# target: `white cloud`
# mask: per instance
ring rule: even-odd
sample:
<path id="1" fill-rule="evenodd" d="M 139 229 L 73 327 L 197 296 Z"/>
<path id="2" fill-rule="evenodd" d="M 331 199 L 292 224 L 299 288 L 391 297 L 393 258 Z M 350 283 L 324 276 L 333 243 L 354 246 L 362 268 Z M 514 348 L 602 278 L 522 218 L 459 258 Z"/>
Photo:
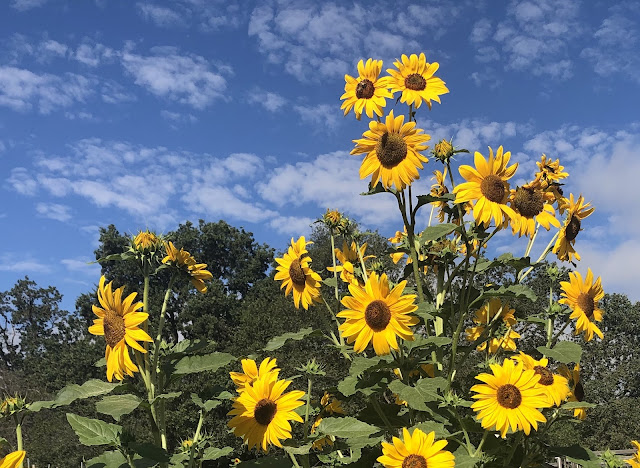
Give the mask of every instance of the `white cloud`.
<path id="1" fill-rule="evenodd" d="M 287 103 L 287 99 L 278 93 L 266 91 L 257 87 L 252 89 L 248 96 L 248 102 L 251 104 L 256 104 L 260 105 L 270 112 L 275 112 L 282 108 Z"/>
<path id="2" fill-rule="evenodd" d="M 50 265 L 42 263 L 28 254 L 19 253 L 5 253 L 0 256 L 0 271 L 5 271 L 16 272 L 24 274 L 49 272 L 51 270 Z"/>
<path id="3" fill-rule="evenodd" d="M 37 183 L 30 175 L 28 170 L 22 167 L 19 167 L 12 169 L 11 174 L 7 180 L 7 181 L 17 193 L 24 195 L 32 196 L 36 194 L 37 190 Z"/>
<path id="4" fill-rule="evenodd" d="M 311 232 L 311 225 L 315 220 L 311 218 L 302 216 L 303 217 L 289 216 L 279 216 L 269 221 L 269 226 L 275 231 L 284 235 L 297 237 L 302 236 L 308 237 Z"/>
<path id="5" fill-rule="evenodd" d="M 343 113 L 338 107 L 338 106 L 326 104 L 320 104 L 311 106 L 295 105 L 292 109 L 298 113 L 302 121 L 312 126 L 316 132 L 320 132 L 328 130 L 335 130 L 343 119 Z"/>
<path id="6" fill-rule="evenodd" d="M 80 45 L 76 50 L 73 56 L 74 59 L 81 63 L 90 67 L 96 67 L 106 62 L 114 61 L 118 54 L 113 49 L 100 43 L 92 44 L 85 38 L 86 42 Z"/>
<path id="7" fill-rule="evenodd" d="M 11 6 L 15 9 L 19 11 L 26 11 L 43 5 L 49 0 L 12 0 Z"/>
<path id="8" fill-rule="evenodd" d="M 101 269 L 100 265 L 96 263 L 90 263 L 95 260 L 86 258 L 74 258 L 72 259 L 62 259 L 61 262 L 69 271 L 75 272 L 79 272 L 87 276 L 97 277 L 100 273 Z"/>
<path id="9" fill-rule="evenodd" d="M 36 204 L 36 210 L 39 215 L 43 217 L 63 222 L 65 222 L 72 218 L 71 212 L 71 208 L 66 205 L 51 203 L 41 203 Z"/>
<path id="10" fill-rule="evenodd" d="M 429 143 L 431 147 L 438 141 L 442 139 L 448 140 L 453 138 L 453 142 L 456 147 L 467 149 L 472 152 L 479 151 L 485 155 L 488 145 L 495 149 L 503 143 L 509 150 L 507 140 L 518 135 L 525 135 L 530 131 L 527 125 L 519 124 L 512 121 L 499 122 L 493 121 L 489 122 L 484 120 L 476 119 L 464 119 L 459 122 L 448 124 L 443 124 L 428 120 L 424 122 L 418 121 L 419 128 L 428 128 L 431 139 Z M 465 158 L 463 154 L 460 158 Z"/>
<path id="11" fill-rule="evenodd" d="M 172 9 L 148 3 L 139 2 L 136 5 L 139 12 L 143 19 L 151 22 L 160 27 L 181 27 L 186 25 L 183 17 Z"/>

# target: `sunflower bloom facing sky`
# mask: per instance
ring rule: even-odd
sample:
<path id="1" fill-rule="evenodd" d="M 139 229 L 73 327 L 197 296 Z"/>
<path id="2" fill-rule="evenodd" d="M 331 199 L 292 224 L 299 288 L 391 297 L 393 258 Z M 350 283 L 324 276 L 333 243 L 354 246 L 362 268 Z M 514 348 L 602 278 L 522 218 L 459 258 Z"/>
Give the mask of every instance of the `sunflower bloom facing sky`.
<path id="1" fill-rule="evenodd" d="M 562 289 L 561 298 L 558 302 L 568 306 L 572 311 L 569 318 L 576 321 L 575 330 L 575 334 L 585 333 L 585 341 L 592 341 L 594 334 L 603 339 L 603 333 L 598 327 L 595 322 L 602 321 L 604 311 L 599 306 L 599 301 L 604 298 L 604 292 L 601 283 L 601 278 L 599 277 L 594 281 L 593 273 L 589 267 L 584 281 L 579 272 L 569 272 L 569 282 L 564 281 L 560 283 Z"/>
<path id="2" fill-rule="evenodd" d="M 532 357 L 520 351 L 520 355 L 514 357 L 515 360 L 523 365 L 525 370 L 533 369 L 535 373 L 540 376 L 539 385 L 544 391 L 548 398 L 549 406 L 559 406 L 567 397 L 569 393 L 568 379 L 561 375 L 553 373 L 548 366 L 548 358 L 543 358 L 540 360 L 536 360 Z"/>
<path id="3" fill-rule="evenodd" d="M 137 311 L 143 307 L 142 302 L 133 303 L 138 293 L 134 292 L 122 299 L 124 286 L 112 291 L 112 282 L 106 283 L 106 279 L 103 275 L 100 280 L 97 295 L 100 306 L 93 305 L 92 310 L 98 317 L 89 329 L 91 334 L 105 337 L 106 343 L 105 357 L 107 364 L 107 378 L 110 383 L 114 377 L 118 380 L 124 380 L 124 373 L 132 377 L 134 372 L 138 372 L 138 367 L 131 361 L 127 345 L 142 353 L 147 351 L 137 342 L 153 342 L 150 336 L 138 326 L 148 318 L 148 313 Z"/>
<path id="4" fill-rule="evenodd" d="M 433 431 L 428 434 L 419 429 L 414 429 L 412 434 L 408 429 L 403 428 L 403 435 L 402 439 L 393 436 L 392 443 L 382 442 L 382 449 L 383 455 L 377 458 L 377 461 L 387 468 L 455 468 L 454 455 L 448 451 L 442 449 L 449 443 L 445 440 L 435 441 L 435 432 Z"/>
<path id="5" fill-rule="evenodd" d="M 0 468 L 15 468 L 19 467 L 25 458 L 26 452 L 21 450 L 22 451 L 15 451 L 10 453 L 0 460 Z"/>
<path id="6" fill-rule="evenodd" d="M 483 373 L 475 377 L 484 384 L 476 384 L 470 390 L 477 393 L 471 396 L 477 400 L 471 407 L 476 412 L 483 428 L 488 429 L 495 427 L 504 439 L 510 427 L 512 431 L 523 430 L 526 435 L 530 434 L 531 428 L 537 430 L 539 421 L 545 423 L 546 419 L 538 409 L 549 407 L 545 391 L 538 386 L 539 376 L 535 374 L 534 370 L 525 370 L 522 364 L 516 364 L 512 359 L 505 359 L 503 365 L 491 364 L 492 374 Z"/>
<path id="7" fill-rule="evenodd" d="M 383 62 L 380 60 L 372 60 L 370 57 L 365 63 L 361 59 L 357 66 L 359 77 L 355 78 L 349 75 L 345 75 L 345 79 L 346 83 L 344 88 L 345 92 L 340 99 L 344 101 L 341 106 L 344 111 L 345 116 L 353 109 L 357 119 L 360 120 L 363 110 L 368 117 L 372 119 L 374 113 L 381 118 L 383 114 L 382 108 L 386 106 L 386 98 L 393 98 L 392 93 L 388 90 L 390 77 L 379 78 Z"/>
<path id="8" fill-rule="evenodd" d="M 555 200 L 553 193 L 546 193 L 542 191 L 538 184 L 528 184 L 511 191 L 510 199 L 511 205 L 519 216 L 510 219 L 513 233 L 515 235 L 532 237 L 535 232 L 536 223 L 543 227 L 548 231 L 552 225 L 559 228 L 561 223 L 555 218 L 555 211 L 551 203 Z"/>
<path id="9" fill-rule="evenodd" d="M 512 208 L 507 205 L 510 193 L 510 187 L 507 181 L 515 174 L 518 164 L 508 165 L 511 156 L 510 152 L 503 153 L 503 149 L 501 145 L 494 156 L 493 150 L 489 146 L 489 160 L 485 159 L 481 153 L 475 151 L 474 158 L 475 168 L 468 165 L 461 165 L 459 169 L 460 175 L 467 181 L 456 186 L 454 190 L 456 196 L 455 203 L 473 202 L 473 215 L 477 224 L 481 223 L 488 227 L 493 219 L 496 226 L 502 225 L 505 218 L 510 219 L 518 216 Z"/>
<path id="10" fill-rule="evenodd" d="M 291 381 L 277 379 L 277 375 L 270 373 L 250 384 L 246 383 L 244 389 L 234 401 L 232 409 L 228 414 L 234 417 L 227 423 L 236 436 L 242 437 L 247 444 L 249 449 L 253 447 L 259 447 L 267 453 L 269 444 L 282 447 L 281 440 L 291 438 L 291 426 L 289 421 L 303 422 L 302 417 L 294 411 L 305 403 L 299 399 L 304 396 L 304 392 L 296 390 L 284 394 Z"/>
<path id="11" fill-rule="evenodd" d="M 562 179 L 568 177 L 568 173 L 564 172 L 564 166 L 561 166 L 557 158 L 554 162 L 551 158 L 548 158 L 543 154 L 540 161 L 536 163 L 538 170 L 535 175 L 535 180 L 541 184 L 543 189 L 545 189 L 551 184 L 556 183 Z"/>
<path id="12" fill-rule="evenodd" d="M 401 295 L 407 282 L 403 281 L 390 290 L 388 278 L 384 273 L 380 277 L 375 273 L 371 273 L 364 288 L 352 285 L 348 286 L 351 296 L 345 296 L 341 302 L 347 308 L 336 315 L 347 320 L 339 327 L 349 344 L 354 343 L 354 351 L 358 353 L 363 352 L 372 341 L 376 355 L 385 355 L 390 353 L 390 349 L 398 350 L 397 337 L 410 341 L 414 339 L 413 332 L 409 327 L 418 324 L 419 318 L 409 314 L 418 309 L 415 303 L 416 295 Z"/>
<path id="13" fill-rule="evenodd" d="M 417 129 L 415 121 L 404 123 L 404 115 L 395 116 L 391 110 L 383 122 L 370 121 L 369 130 L 365 131 L 362 139 L 352 141 L 357 144 L 350 154 L 366 154 L 359 171 L 361 180 L 372 174 L 371 186 L 375 186 L 380 180 L 386 189 L 395 186 L 396 190 L 401 190 L 420 177 L 417 169 L 423 169 L 423 163 L 428 162 L 428 158 L 420 153 L 428 148 L 424 143 L 430 140 L 430 135 L 424 134 L 422 129 Z"/>
<path id="14" fill-rule="evenodd" d="M 430 110 L 432 106 L 431 100 L 441 103 L 439 96 L 449 92 L 443 80 L 434 76 L 440 65 L 436 62 L 430 63 L 426 62 L 425 53 L 419 55 L 413 54 L 408 58 L 404 53 L 400 59 L 394 62 L 395 69 L 388 69 L 387 71 L 391 76 L 389 83 L 391 92 L 401 92 L 400 102 L 410 105 L 414 105 L 416 109 L 420 107 L 423 102 L 427 103 Z"/>
<path id="15" fill-rule="evenodd" d="M 569 387 L 570 391 L 568 401 L 571 402 L 581 402 L 584 400 L 585 394 L 584 388 L 581 382 L 580 375 L 580 365 L 576 363 L 572 372 L 566 365 L 562 364 L 558 369 L 559 373 L 567 379 L 569 383 Z M 581 420 L 586 419 L 586 408 L 574 408 L 573 416 Z"/>
<path id="16" fill-rule="evenodd" d="M 306 255 L 308 252 L 305 246 L 311 242 L 306 242 L 305 237 L 301 236 L 297 241 L 291 240 L 291 245 L 283 257 L 275 259 L 278 264 L 276 271 L 275 280 L 282 281 L 281 289 L 285 288 L 285 296 L 293 293 L 294 304 L 297 309 L 301 304 L 304 309 L 308 309 L 310 305 L 321 301 L 321 295 L 320 291 L 321 281 L 321 277 L 309 267 L 312 258 Z"/>
<path id="17" fill-rule="evenodd" d="M 173 265 L 186 272 L 190 277 L 191 282 L 198 291 L 204 294 L 208 289 L 203 281 L 212 279 L 212 274 L 206 270 L 207 264 L 198 264 L 193 256 L 187 251 L 182 248 L 178 250 L 171 241 L 165 244 L 166 254 L 161 263 Z"/>
<path id="18" fill-rule="evenodd" d="M 581 194 L 576 201 L 571 193 L 567 208 L 568 214 L 565 222 L 559 233 L 558 237 L 552 251 L 557 255 L 559 260 L 572 262 L 574 257 L 579 262 L 580 257 L 574 248 L 575 240 L 578 234 L 582 229 L 581 224 L 582 220 L 592 214 L 595 208 L 591 207 L 590 203 L 584 203 L 584 199 Z"/>
<path id="19" fill-rule="evenodd" d="M 516 322 L 514 315 L 516 309 L 511 309 L 507 304 L 503 304 L 499 298 L 492 298 L 482 307 L 476 311 L 473 320 L 475 326 L 466 329 L 466 336 L 467 340 L 472 342 L 478 339 L 496 316 L 500 316 L 502 323 L 491 338 L 477 346 L 477 351 L 484 351 L 489 345 L 489 353 L 494 354 L 500 349 L 512 351 L 516 351 L 516 344 L 514 340 L 520 338 L 520 334 L 516 332 L 512 329 Z"/>
<path id="20" fill-rule="evenodd" d="M 273 373 L 277 376 L 280 370 L 280 369 L 276 367 L 276 359 L 266 357 L 260 364 L 259 369 L 254 359 L 242 359 L 241 363 L 243 372 L 230 372 L 230 376 L 237 388 L 238 393 L 242 391 L 247 383 L 251 384 L 258 379 L 267 375 L 268 374 Z"/>

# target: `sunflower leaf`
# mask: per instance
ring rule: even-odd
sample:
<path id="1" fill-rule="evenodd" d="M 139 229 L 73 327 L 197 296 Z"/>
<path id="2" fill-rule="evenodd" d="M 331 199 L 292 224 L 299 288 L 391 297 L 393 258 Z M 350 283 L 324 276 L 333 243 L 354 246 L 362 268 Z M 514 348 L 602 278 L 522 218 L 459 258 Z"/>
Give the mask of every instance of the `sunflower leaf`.
<path id="1" fill-rule="evenodd" d="M 598 458 L 591 450 L 576 444 L 566 447 L 549 447 L 550 452 L 564 458 L 566 458 L 573 462 L 580 464 L 584 468 L 597 468 L 601 466 Z"/>
<path id="2" fill-rule="evenodd" d="M 419 429 L 425 433 L 425 434 L 429 434 L 431 432 L 435 432 L 435 436 L 437 439 L 446 438 L 450 436 L 451 434 L 445 427 L 443 423 L 432 421 L 425 421 L 413 426 L 413 428 L 408 431 L 413 434 L 413 429 Z"/>
<path id="3" fill-rule="evenodd" d="M 100 420 L 83 417 L 72 413 L 66 413 L 67 420 L 72 427 L 82 444 L 89 446 L 96 445 L 109 445 L 118 443 L 119 435 L 123 427 L 121 426 L 105 422 Z"/>
<path id="4" fill-rule="evenodd" d="M 307 443 L 309 444 L 302 445 L 298 447 L 294 446 L 290 446 L 285 444 L 283 447 L 286 452 L 295 455 L 304 455 L 309 453 L 312 447 L 312 443 Z"/>
<path id="5" fill-rule="evenodd" d="M 414 213 L 423 205 L 435 202 L 446 202 L 455 200 L 455 195 L 451 193 L 447 193 L 442 196 L 434 196 L 429 194 L 425 195 L 419 195 L 417 204 L 414 208 Z"/>
<path id="6" fill-rule="evenodd" d="M 545 346 L 538 346 L 536 349 L 545 356 L 549 357 L 561 363 L 579 363 L 582 355 L 582 349 L 578 343 L 567 341 L 559 341 L 552 349 Z"/>
<path id="7" fill-rule="evenodd" d="M 364 371 L 376 368 L 376 369 L 390 367 L 391 358 L 388 356 L 378 356 L 371 358 L 367 358 L 358 356 L 353 359 L 350 368 L 349 375 L 340 382 L 337 389 L 345 396 L 349 396 L 355 394 L 358 386 L 359 378 Z"/>
<path id="8" fill-rule="evenodd" d="M 127 446 L 135 453 L 139 455 L 143 458 L 163 463 L 168 462 L 170 458 L 165 449 L 161 448 L 150 442 L 144 443 L 132 443 Z"/>
<path id="9" fill-rule="evenodd" d="M 597 406 L 596 404 L 585 402 L 573 401 L 563 403 L 560 409 L 572 410 L 575 409 L 592 408 Z"/>
<path id="10" fill-rule="evenodd" d="M 87 380 L 83 385 L 72 384 L 65 387 L 59 391 L 55 399 L 50 401 L 39 401 L 31 403 L 29 406 L 30 411 L 37 412 L 42 409 L 46 409 L 69 405 L 77 399 L 81 399 L 108 394 L 116 388 L 122 385 L 122 383 L 110 383 L 95 379 Z"/>
<path id="11" fill-rule="evenodd" d="M 329 277 L 324 279 L 323 282 L 326 286 L 333 288 L 335 288 L 337 284 L 337 279 L 334 275 L 334 277 Z"/>
<path id="12" fill-rule="evenodd" d="M 455 468 L 473 468 L 483 459 L 471 457 L 468 453 L 467 449 L 463 446 L 461 446 L 454 452 L 455 460 Z"/>
<path id="13" fill-rule="evenodd" d="M 309 336 L 316 336 L 321 335 L 321 331 L 309 327 L 300 330 L 297 332 L 291 332 L 272 338 L 263 349 L 266 351 L 272 351 L 276 350 L 280 348 L 290 339 L 295 341 L 299 341 Z"/>
<path id="14" fill-rule="evenodd" d="M 117 421 L 124 415 L 128 414 L 135 410 L 143 400 L 139 397 L 131 394 L 123 394 L 121 395 L 112 395 L 103 397 L 102 400 L 96 403 L 96 409 L 99 413 L 110 415 Z"/>
<path id="15" fill-rule="evenodd" d="M 86 462 L 86 468 L 128 468 L 129 466 L 126 459 L 120 451 L 115 450 L 113 451 L 108 451 L 104 452 L 98 456 L 91 459 Z"/>
<path id="16" fill-rule="evenodd" d="M 182 358 L 175 363 L 174 374 L 179 375 L 198 373 L 208 371 L 215 371 L 224 366 L 237 359 L 232 355 L 227 353 L 214 352 L 209 354 L 192 356 L 186 356 Z"/>
<path id="17" fill-rule="evenodd" d="M 498 288 L 485 289 L 476 301 L 482 299 L 493 297 L 518 298 L 526 298 L 535 303 L 537 296 L 531 288 L 522 284 L 513 284 L 515 285 L 501 286 Z"/>
<path id="18" fill-rule="evenodd" d="M 343 417 L 339 418 L 333 417 L 323 418 L 317 430 L 320 434 L 329 435 L 346 439 L 355 439 L 365 437 L 367 438 L 373 434 L 381 430 L 377 427 L 366 423 L 352 417 Z"/>
<path id="19" fill-rule="evenodd" d="M 210 447 L 205 450 L 203 455 L 202 460 L 216 460 L 221 457 L 228 455 L 233 452 L 233 448 L 227 446 L 227 447 L 220 448 Z"/>
<path id="20" fill-rule="evenodd" d="M 238 468 L 250 468 L 254 467 L 267 468 L 291 468 L 293 465 L 288 457 L 264 457 L 259 459 L 250 461 L 244 461 L 237 465 Z"/>
<path id="21" fill-rule="evenodd" d="M 422 411 L 429 411 L 425 402 L 433 401 L 437 401 L 441 399 L 440 395 L 437 392 L 437 390 L 446 386 L 447 382 L 444 378 L 440 377 L 434 378 L 424 378 L 419 380 L 415 386 L 410 386 L 403 383 L 399 380 L 395 380 L 390 383 L 389 388 L 394 393 L 398 394 L 399 398 L 407 402 L 409 407 Z"/>
<path id="22" fill-rule="evenodd" d="M 435 241 L 449 234 L 459 227 L 458 225 L 451 223 L 445 223 L 432 226 L 428 226 L 419 236 L 420 244 L 423 245 L 429 241 Z"/>

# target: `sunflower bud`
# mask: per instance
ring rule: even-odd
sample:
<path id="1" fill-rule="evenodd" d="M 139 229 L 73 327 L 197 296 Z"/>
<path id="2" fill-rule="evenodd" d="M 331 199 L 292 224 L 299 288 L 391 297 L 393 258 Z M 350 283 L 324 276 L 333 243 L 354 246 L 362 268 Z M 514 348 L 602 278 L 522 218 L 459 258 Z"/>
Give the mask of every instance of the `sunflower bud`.
<path id="1" fill-rule="evenodd" d="M 141 253 L 146 253 L 153 252 L 159 249 L 161 245 L 161 241 L 157 235 L 153 232 L 147 230 L 145 231 L 141 231 L 133 238 L 132 243 L 135 250 Z"/>
<path id="2" fill-rule="evenodd" d="M 6 397 L 0 404 L 0 416 L 8 416 L 15 413 L 20 411 L 25 408 L 26 404 L 25 399 L 17 395 L 13 397 Z"/>
<path id="3" fill-rule="evenodd" d="M 454 149 L 451 142 L 443 139 L 435 145 L 432 152 L 434 156 L 444 163 L 448 161 L 454 153 Z"/>
<path id="4" fill-rule="evenodd" d="M 322 366 L 314 359 L 309 360 L 305 365 L 295 369 L 305 373 L 311 375 L 326 375 L 326 373 L 322 370 Z"/>
<path id="5" fill-rule="evenodd" d="M 193 444 L 193 440 L 189 439 L 185 439 L 184 441 L 183 439 L 180 445 L 180 449 L 182 453 L 189 453 Z"/>

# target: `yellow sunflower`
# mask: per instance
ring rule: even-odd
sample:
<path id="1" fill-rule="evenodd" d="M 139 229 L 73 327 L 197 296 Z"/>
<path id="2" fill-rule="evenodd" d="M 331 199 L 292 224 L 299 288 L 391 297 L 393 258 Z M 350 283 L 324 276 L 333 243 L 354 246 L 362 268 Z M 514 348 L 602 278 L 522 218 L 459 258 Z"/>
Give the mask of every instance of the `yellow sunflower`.
<path id="1" fill-rule="evenodd" d="M 481 223 L 488 227 L 492 219 L 497 227 L 503 225 L 505 216 L 510 219 L 518 216 L 513 209 L 507 205 L 510 193 L 510 187 L 507 181 L 515 174 L 518 164 L 508 165 L 511 156 L 510 152 L 503 153 L 503 149 L 501 145 L 494 156 L 493 149 L 489 147 L 490 154 L 488 162 L 481 153 L 475 151 L 474 158 L 475 169 L 468 165 L 461 165 L 459 169 L 460 174 L 467 182 L 457 185 L 454 190 L 456 196 L 455 203 L 473 202 L 473 213 L 476 223 Z"/>
<path id="2" fill-rule="evenodd" d="M 568 177 L 568 173 L 564 172 L 564 166 L 560 166 L 559 159 L 553 161 L 544 154 L 541 157 L 541 161 L 537 162 L 538 170 L 535 175 L 535 180 L 541 183 L 543 189 L 545 189 L 551 184 L 556 183 L 560 180 Z"/>
<path id="3" fill-rule="evenodd" d="M 206 270 L 207 264 L 198 264 L 193 256 L 187 251 L 182 248 L 178 250 L 171 241 L 167 243 L 165 243 L 166 256 L 163 258 L 162 263 L 173 265 L 185 272 L 189 275 L 192 285 L 200 292 L 204 294 L 208 289 L 203 281 L 212 279 L 212 274 Z"/>
<path id="4" fill-rule="evenodd" d="M 285 288 L 285 296 L 293 293 L 294 304 L 297 309 L 302 304 L 303 309 L 308 309 L 309 306 L 321 301 L 321 296 L 320 289 L 322 279 L 318 274 L 313 271 L 309 265 L 312 260 L 307 254 L 306 245 L 311 243 L 306 241 L 303 235 L 297 241 L 291 240 L 291 245 L 283 257 L 275 259 L 278 264 L 276 269 L 275 280 L 282 281 L 281 289 Z"/>
<path id="5" fill-rule="evenodd" d="M 142 252 L 146 252 L 151 250 L 155 250 L 160 244 L 160 240 L 156 234 L 147 230 L 145 231 L 141 231 L 133 238 L 133 242 L 134 246 L 138 251 Z"/>
<path id="6" fill-rule="evenodd" d="M 230 372 L 230 376 L 237 388 L 238 392 L 242 391 L 247 383 L 251 384 L 259 378 L 264 376 L 270 373 L 274 373 L 277 378 L 280 369 L 276 367 L 276 359 L 267 357 L 260 364 L 259 368 L 254 360 L 250 359 L 244 359 L 241 361 L 243 372 Z"/>
<path id="7" fill-rule="evenodd" d="M 430 194 L 435 197 L 441 197 L 450 192 L 446 186 L 445 179 L 447 175 L 447 171 L 446 166 L 443 172 L 437 170 L 433 171 L 434 177 L 431 178 L 436 181 L 431 187 Z M 436 208 L 438 208 L 438 219 L 440 223 L 444 223 L 445 214 L 444 207 L 448 205 L 446 201 L 437 201 L 430 203 Z"/>
<path id="8" fill-rule="evenodd" d="M 359 278 L 354 275 L 354 264 L 359 265 L 359 256 L 356 243 L 352 241 L 351 246 L 347 245 L 346 241 L 343 241 L 342 249 L 335 248 L 335 254 L 338 260 L 342 264 L 335 267 L 335 271 L 339 273 L 342 281 L 348 284 L 361 285 L 363 284 Z M 368 244 L 366 243 L 359 247 L 360 255 L 362 255 L 363 261 L 374 257 L 373 255 L 365 256 L 365 252 Z M 327 270 L 334 272 L 334 267 L 327 267 Z"/>
<path id="9" fill-rule="evenodd" d="M 344 111 L 345 117 L 353 108 L 357 119 L 360 120 L 363 109 L 369 118 L 373 118 L 373 112 L 382 118 L 383 112 L 382 108 L 386 106 L 386 98 L 393 98 L 393 94 L 388 90 L 390 77 L 378 78 L 383 64 L 382 60 L 372 60 L 370 57 L 365 64 L 361 59 L 357 66 L 359 76 L 355 78 L 349 75 L 345 75 L 345 79 L 346 83 L 344 88 L 345 92 L 340 99 L 344 101 L 341 106 Z"/>
<path id="10" fill-rule="evenodd" d="M 299 399 L 304 396 L 304 392 L 296 390 L 287 393 L 283 393 L 292 382 L 287 380 L 278 380 L 274 373 L 269 373 L 250 384 L 245 384 L 244 390 L 234 399 L 232 410 L 227 414 L 234 417 L 227 423 L 235 435 L 243 438 L 249 448 L 260 447 L 266 452 L 270 444 L 282 448 L 281 440 L 291 438 L 291 426 L 289 421 L 303 422 L 302 417 L 294 411 L 305 403 Z"/>
<path id="11" fill-rule="evenodd" d="M 430 63 L 426 62 L 426 58 L 424 52 L 419 55 L 413 54 L 408 58 L 404 53 L 399 60 L 394 61 L 394 66 L 398 69 L 386 69 L 391 76 L 389 86 L 392 93 L 401 92 L 401 96 L 400 101 L 409 105 L 414 105 L 416 109 L 420 107 L 422 102 L 426 102 L 429 108 L 432 108 L 431 100 L 441 103 L 439 96 L 449 92 L 443 80 L 434 76 L 440 65 L 436 62 Z"/>
<path id="12" fill-rule="evenodd" d="M 369 122 L 369 130 L 363 133 L 363 139 L 353 140 L 356 145 L 351 154 L 367 154 L 360 167 L 360 178 L 363 179 L 372 174 L 371 186 L 375 186 L 380 180 L 387 190 L 393 186 L 398 190 L 402 190 L 419 177 L 418 169 L 423 169 L 423 163 L 428 162 L 428 158 L 420 153 L 428 148 L 424 143 L 430 140 L 430 135 L 424 134 L 422 129 L 415 128 L 416 122 L 404 122 L 404 115 L 394 117 L 393 111 L 389 111 L 384 123 L 373 121 Z"/>
<path id="13" fill-rule="evenodd" d="M 599 301 L 604 298 L 604 292 L 601 283 L 601 278 L 599 277 L 594 281 L 593 274 L 590 267 L 584 280 L 578 271 L 569 273 L 569 282 L 564 281 L 560 283 L 562 289 L 561 298 L 558 302 L 568 306 L 572 311 L 570 319 L 576 319 L 576 324 L 575 335 L 585 332 L 585 341 L 592 341 L 594 334 L 598 335 L 602 340 L 603 334 L 595 322 L 602 321 L 604 311 L 599 306 Z"/>
<path id="14" fill-rule="evenodd" d="M 472 321 L 477 325 L 466 329 L 466 337 L 468 341 L 472 342 L 478 339 L 484 332 L 487 326 L 498 316 L 502 319 L 503 327 L 498 327 L 497 336 L 492 336 L 476 347 L 478 351 L 486 350 L 488 342 L 489 348 L 489 353 L 494 354 L 500 349 L 512 351 L 516 351 L 516 344 L 514 340 L 520 338 L 520 334 L 512 330 L 517 321 L 514 316 L 515 310 L 510 308 L 507 304 L 503 304 L 499 298 L 492 298 L 482 307 L 476 311 Z"/>
<path id="15" fill-rule="evenodd" d="M 580 365 L 576 363 L 572 372 L 566 365 L 562 364 L 558 370 L 561 375 L 568 379 L 570 391 L 568 401 L 571 402 L 583 402 L 585 394 L 583 386 L 580 379 Z M 574 408 L 573 416 L 581 420 L 586 419 L 586 408 Z"/>
<path id="16" fill-rule="evenodd" d="M 552 205 L 555 198 L 552 193 L 545 193 L 536 182 L 511 190 L 510 199 L 511 206 L 519 216 L 511 218 L 511 225 L 514 236 L 517 233 L 520 237 L 524 235 L 531 237 L 534 235 L 536 222 L 548 231 L 552 225 L 559 228 L 561 223 L 555 218 L 555 211 Z"/>
<path id="17" fill-rule="evenodd" d="M 331 414 L 345 414 L 344 408 L 343 410 L 342 406 L 342 402 L 333 395 L 325 391 L 323 396 L 321 400 L 322 411 Z"/>
<path id="18" fill-rule="evenodd" d="M 580 257 L 573 247 L 576 237 L 581 230 L 581 221 L 593 213 L 594 209 L 589 203 L 585 203 L 581 194 L 576 201 L 571 193 L 566 209 L 568 213 L 564 226 L 561 229 L 553 249 L 559 260 L 572 262 L 574 256 L 579 262 Z"/>
<path id="19" fill-rule="evenodd" d="M 26 452 L 21 450 L 19 451 L 15 451 L 10 453 L 0 460 L 0 468 L 16 468 L 21 466 L 25 457 Z"/>
<path id="20" fill-rule="evenodd" d="M 376 355 L 385 355 L 390 353 L 390 349 L 398 350 L 397 337 L 410 341 L 414 339 L 413 333 L 409 327 L 415 325 L 419 322 L 418 318 L 409 314 L 417 309 L 415 303 L 416 295 L 401 295 L 407 282 L 403 281 L 390 291 L 388 277 L 384 273 L 380 277 L 375 273 L 371 273 L 364 288 L 352 285 L 348 286 L 351 296 L 345 296 L 341 302 L 347 308 L 336 315 L 347 320 L 339 327 L 349 344 L 355 342 L 354 351 L 358 353 L 363 352 L 372 340 Z"/>
<path id="21" fill-rule="evenodd" d="M 107 344 L 105 352 L 105 357 L 107 365 L 107 378 L 110 383 L 114 377 L 118 380 L 124 380 L 124 373 L 132 377 L 134 372 L 138 372 L 138 367 L 131 361 L 127 345 L 142 353 L 147 351 L 137 342 L 141 341 L 148 342 L 153 341 L 146 332 L 137 327 L 148 318 L 148 313 L 137 311 L 143 307 L 143 302 L 133 303 L 137 294 L 135 291 L 122 300 L 124 286 L 112 291 L 112 281 L 105 285 L 106 279 L 103 275 L 100 280 L 97 295 L 101 307 L 93 305 L 92 310 L 98 317 L 88 330 L 92 335 L 104 336 Z"/>
<path id="22" fill-rule="evenodd" d="M 502 365 L 490 364 L 492 374 L 482 373 L 475 378 L 485 383 L 474 385 L 470 390 L 477 393 L 471 397 L 478 400 L 471 405 L 472 409 L 478 413 L 477 418 L 481 420 L 482 427 L 487 429 L 494 427 L 504 439 L 510 427 L 512 431 L 522 430 L 528 436 L 532 427 L 537 430 L 538 422 L 546 422 L 546 419 L 538 409 L 548 407 L 548 400 L 544 391 L 538 384 L 539 376 L 535 374 L 534 370 L 525 370 L 522 364 L 516 364 L 512 359 L 505 359 Z"/>
<path id="23" fill-rule="evenodd" d="M 427 468 L 453 468 L 455 464 L 454 460 L 454 456 L 450 451 L 443 450 L 447 444 L 447 440 L 441 440 L 435 441 L 435 432 L 433 431 L 428 434 L 417 428 L 411 433 L 405 428 L 403 428 L 403 440 L 393 436 L 392 443 L 382 442 L 382 449 L 383 455 L 377 458 L 377 461 L 381 463 L 385 468 Z"/>
<path id="24" fill-rule="evenodd" d="M 548 358 L 543 358 L 540 360 L 536 360 L 532 357 L 522 352 L 518 356 L 514 356 L 514 360 L 522 364 L 525 370 L 533 370 L 540 377 L 538 385 L 543 389 L 548 399 L 549 406 L 558 406 L 567 398 L 569 391 L 568 379 L 561 375 L 553 373 L 548 366 Z"/>
<path id="25" fill-rule="evenodd" d="M 630 442 L 634 445 L 636 451 L 633 455 L 631 459 L 626 460 L 626 464 L 627 463 L 633 468 L 640 468 L 640 442 L 634 440 Z"/>

